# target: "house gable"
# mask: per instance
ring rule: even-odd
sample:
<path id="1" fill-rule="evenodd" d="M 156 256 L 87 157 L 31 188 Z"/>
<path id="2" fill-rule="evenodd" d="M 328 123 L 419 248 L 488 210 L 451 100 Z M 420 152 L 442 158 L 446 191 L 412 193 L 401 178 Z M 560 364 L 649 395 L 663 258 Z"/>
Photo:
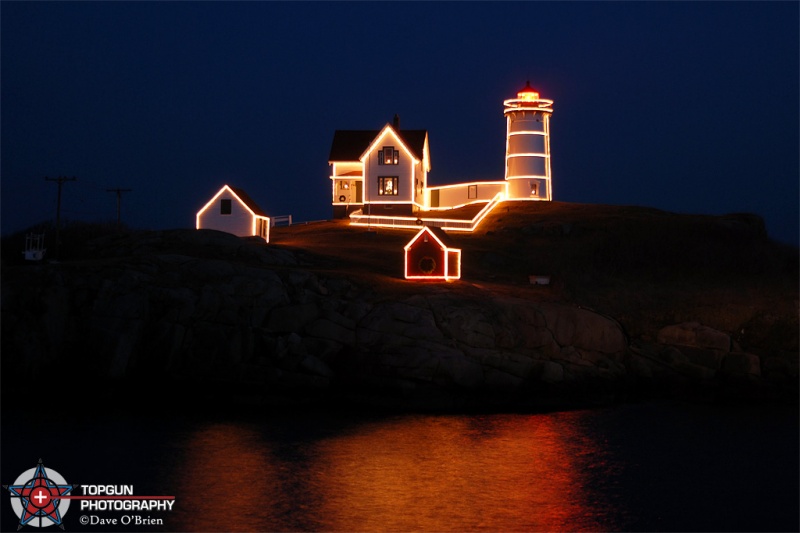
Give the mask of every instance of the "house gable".
<path id="1" fill-rule="evenodd" d="M 371 142 L 360 156 L 359 160 L 364 161 L 375 149 L 388 144 L 401 146 L 406 154 L 416 165 L 420 160 L 420 154 L 414 152 L 391 125 L 387 124 Z"/>
<path id="2" fill-rule="evenodd" d="M 445 232 L 439 228 L 427 226 L 424 226 L 409 242 L 404 248 L 406 251 L 412 248 L 419 239 L 423 238 L 426 234 L 435 240 L 435 241 L 443 250 L 449 248 L 448 244 L 450 241 Z"/>
<path id="3" fill-rule="evenodd" d="M 426 171 L 430 171 L 430 158 L 428 154 L 428 137 L 427 130 L 397 130 L 387 123 L 381 130 L 335 130 L 334 137 L 328 159 L 329 164 L 340 162 L 354 162 L 363 161 L 363 156 L 380 141 L 379 137 L 389 130 L 393 133 L 399 144 L 402 144 L 414 160 L 423 161 L 426 167 Z"/>
<path id="4" fill-rule="evenodd" d="M 410 215 L 413 207 L 422 208 L 424 203 L 423 185 L 428 181 L 423 165 L 427 134 L 424 130 L 412 130 L 418 133 L 410 136 L 416 145 L 411 145 L 404 134 L 409 132 L 395 130 L 391 125 L 387 124 L 375 137 L 360 156 L 364 169 L 365 203 L 373 203 L 387 205 L 402 204 Z"/>

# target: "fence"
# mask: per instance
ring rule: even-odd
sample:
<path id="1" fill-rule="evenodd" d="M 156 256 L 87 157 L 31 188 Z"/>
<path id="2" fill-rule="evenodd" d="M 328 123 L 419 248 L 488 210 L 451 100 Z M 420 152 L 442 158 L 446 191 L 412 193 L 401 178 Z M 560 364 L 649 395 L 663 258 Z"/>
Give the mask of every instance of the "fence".
<path id="1" fill-rule="evenodd" d="M 364 215 L 360 212 L 353 213 L 350 217 L 351 221 L 351 225 L 384 227 L 395 228 L 418 228 L 424 225 L 434 227 L 439 227 L 447 230 L 472 232 L 498 203 L 502 202 L 504 198 L 504 193 L 498 192 L 477 215 L 470 220 L 466 220 L 439 218 L 392 217 Z"/>
<path id="2" fill-rule="evenodd" d="M 270 217 L 270 223 L 271 227 L 282 226 L 292 226 L 292 215 L 281 215 L 277 216 Z"/>

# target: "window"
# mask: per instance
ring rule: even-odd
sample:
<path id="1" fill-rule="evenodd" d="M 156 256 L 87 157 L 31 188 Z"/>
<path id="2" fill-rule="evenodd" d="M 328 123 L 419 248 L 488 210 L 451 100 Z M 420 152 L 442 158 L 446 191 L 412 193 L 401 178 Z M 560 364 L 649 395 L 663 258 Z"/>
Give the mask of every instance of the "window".
<path id="1" fill-rule="evenodd" d="M 378 165 L 395 165 L 399 164 L 399 151 L 395 150 L 393 146 L 384 146 L 378 153 Z"/>
<path id="2" fill-rule="evenodd" d="M 530 187 L 531 191 L 530 196 L 538 196 L 538 184 L 534 182 L 530 182 Z"/>
<path id="3" fill-rule="evenodd" d="M 477 185 L 470 185 L 468 188 L 468 199 L 476 199 L 477 197 Z"/>
<path id="4" fill-rule="evenodd" d="M 348 190 L 350 187 L 350 183 L 346 181 L 340 181 L 340 189 L 344 190 Z"/>
<path id="5" fill-rule="evenodd" d="M 395 176 L 391 177 L 378 177 L 378 194 L 383 196 L 384 195 L 394 196 L 398 195 L 398 177 Z"/>
<path id="6" fill-rule="evenodd" d="M 231 199 L 223 199 L 221 200 L 220 209 L 220 214 L 223 215 L 230 215 L 232 212 L 232 206 Z"/>

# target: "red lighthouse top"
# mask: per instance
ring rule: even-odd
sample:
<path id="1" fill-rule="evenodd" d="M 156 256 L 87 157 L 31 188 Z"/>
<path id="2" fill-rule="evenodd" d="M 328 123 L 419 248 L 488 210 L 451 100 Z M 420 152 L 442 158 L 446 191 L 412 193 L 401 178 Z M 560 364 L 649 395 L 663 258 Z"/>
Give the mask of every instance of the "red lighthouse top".
<path id="1" fill-rule="evenodd" d="M 517 92 L 516 98 L 508 99 L 503 101 L 504 109 L 504 114 L 520 111 L 529 111 L 531 110 L 548 113 L 552 113 L 553 100 L 545 99 L 541 98 L 539 92 L 533 89 L 528 81 L 523 89 Z"/>
<path id="2" fill-rule="evenodd" d="M 532 88 L 529 81 L 526 81 L 526 86 L 517 93 L 518 99 L 528 101 L 533 101 L 539 99 L 539 93 Z"/>

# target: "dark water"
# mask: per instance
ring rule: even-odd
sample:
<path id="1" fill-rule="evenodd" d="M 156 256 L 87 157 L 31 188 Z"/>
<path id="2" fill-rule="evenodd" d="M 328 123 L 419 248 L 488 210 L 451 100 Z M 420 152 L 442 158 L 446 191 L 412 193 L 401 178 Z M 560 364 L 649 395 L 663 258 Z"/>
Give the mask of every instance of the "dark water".
<path id="1" fill-rule="evenodd" d="M 2 484 L 8 484 L 42 458 L 46 467 L 57 470 L 69 483 L 133 485 L 135 495 L 175 495 L 174 512 L 132 513 L 163 519 L 163 524 L 126 529 L 157 531 L 798 531 L 799 521 L 798 411 L 672 404 L 650 404 L 545 414 L 363 416 L 319 413 L 294 413 L 255 415 L 161 416 L 149 410 L 138 413 L 91 415 L 92 407 L 64 409 L 55 404 L 51 412 L 4 411 L 2 422 Z M 67 531 L 125 530 L 115 526 L 80 526 L 77 501 L 63 519 Z M 2 495 L 2 531 L 15 531 L 18 523 L 7 494 Z M 126 513 L 96 513 L 97 517 L 118 517 Z"/>

